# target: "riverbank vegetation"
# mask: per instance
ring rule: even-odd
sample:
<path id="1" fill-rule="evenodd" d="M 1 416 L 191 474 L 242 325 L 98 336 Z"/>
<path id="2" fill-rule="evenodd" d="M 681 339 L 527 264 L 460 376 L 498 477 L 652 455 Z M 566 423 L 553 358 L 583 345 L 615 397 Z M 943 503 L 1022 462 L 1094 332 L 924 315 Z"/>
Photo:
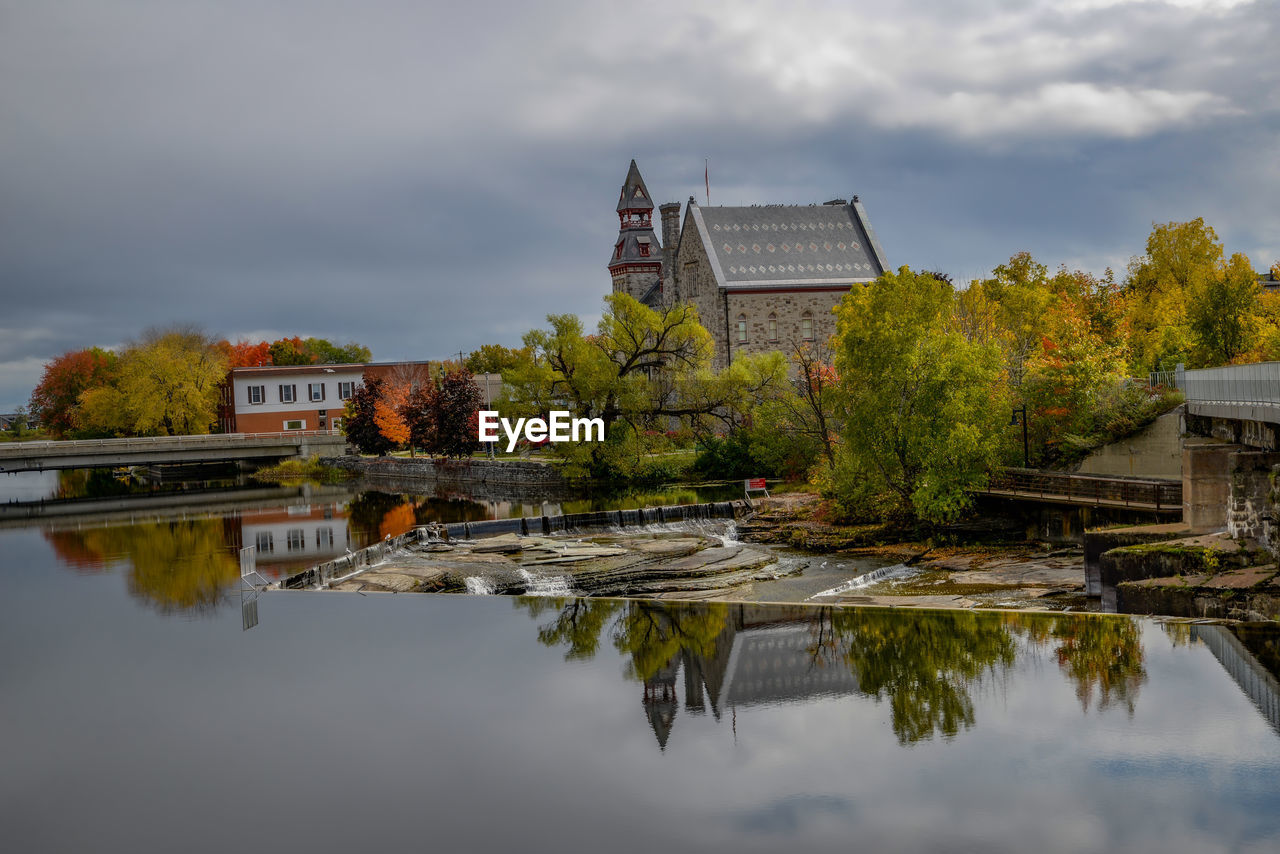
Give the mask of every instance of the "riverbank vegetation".
<path id="1" fill-rule="evenodd" d="M 1227 257 L 1212 228 L 1199 220 L 1154 225 L 1143 255 L 1134 258 L 1120 279 L 1110 269 L 1100 276 L 1062 266 L 1056 272 L 1024 251 L 962 289 L 945 274 L 900 268 L 850 292 L 837 309 L 837 333 L 829 342 L 790 342 L 783 353 L 740 355 L 726 370 L 711 370 L 711 341 L 691 306 L 650 309 L 623 295 L 611 295 L 594 334 L 572 315 L 551 315 L 548 328 L 528 332 L 520 349 L 493 348 L 473 355 L 477 366 L 499 368 L 504 378 L 503 414 L 531 415 L 555 406 L 606 421 L 608 439 L 600 445 L 559 445 L 549 450 L 569 474 L 611 479 L 773 476 L 808 482 L 830 500 L 823 513 L 845 521 L 925 527 L 953 522 L 968 511 L 970 497 L 998 466 L 1066 467 L 1109 441 L 1131 434 L 1182 401 L 1165 374 L 1179 364 L 1196 367 L 1280 358 L 1280 294 L 1267 293 L 1243 254 Z"/>
<path id="2" fill-rule="evenodd" d="M 352 473 L 323 464 L 316 455 L 305 460 L 295 459 L 284 460 L 276 464 L 258 469 L 251 475 L 255 480 L 290 484 L 304 482 L 325 483 L 339 483 L 356 477 Z"/>

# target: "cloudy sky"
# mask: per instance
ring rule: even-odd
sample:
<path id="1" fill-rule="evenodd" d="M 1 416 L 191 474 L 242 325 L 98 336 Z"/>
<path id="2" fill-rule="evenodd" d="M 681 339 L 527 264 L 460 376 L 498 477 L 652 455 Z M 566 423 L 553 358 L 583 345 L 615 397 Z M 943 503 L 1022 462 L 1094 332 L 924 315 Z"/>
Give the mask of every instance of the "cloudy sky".
<path id="1" fill-rule="evenodd" d="M 891 4 L 824 0 L 432 2 L 420 0 L 0 0 L 0 412 L 25 403 L 46 359 L 73 348 L 122 345 L 148 326 L 192 322 L 230 339 L 300 334 L 363 342 L 381 359 L 438 357 L 493 341 L 510 345 L 551 311 L 597 316 L 609 283 L 605 263 L 616 232 L 616 194 L 633 156 L 658 199 L 681 201 L 703 192 L 704 159 L 709 158 L 712 204 L 807 203 L 858 193 L 893 264 L 940 269 L 967 280 L 1025 248 L 1044 261 L 1101 272 L 1139 252 L 1152 223 L 1205 216 L 1231 251 L 1245 251 L 1261 270 L 1280 257 L 1280 3 L 1275 0 L 1035 0 L 913 0 Z"/>

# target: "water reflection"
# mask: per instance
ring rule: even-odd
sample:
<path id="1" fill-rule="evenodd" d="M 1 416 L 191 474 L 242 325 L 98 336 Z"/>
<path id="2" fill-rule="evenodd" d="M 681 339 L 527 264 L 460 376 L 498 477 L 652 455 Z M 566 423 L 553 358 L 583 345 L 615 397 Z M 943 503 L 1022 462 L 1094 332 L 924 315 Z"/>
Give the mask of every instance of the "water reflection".
<path id="1" fill-rule="evenodd" d="M 692 715 L 709 709 L 717 720 L 725 710 L 754 705 L 811 701 L 816 697 L 856 693 L 889 704 L 892 728 L 900 744 L 907 745 L 939 736 L 947 740 L 976 725 L 973 691 L 1011 677 L 1016 661 L 1051 651 L 1084 711 L 1123 707 L 1132 716 L 1146 674 L 1138 624 L 1131 618 L 1001 612 L 928 611 L 707 603 L 690 605 L 650 601 L 568 600 L 528 597 L 516 601 L 535 620 L 552 615 L 537 631 L 543 645 L 564 648 L 566 660 L 592 658 L 605 635 L 627 660 L 627 676 L 642 684 L 642 704 L 661 748 L 666 746 L 678 710 L 677 685 L 683 675 L 684 707 Z"/>
<path id="2" fill-rule="evenodd" d="M 421 495 L 309 485 L 301 487 L 214 485 L 215 490 L 187 501 L 185 495 L 175 500 L 104 471 L 58 472 L 58 500 L 99 502 L 96 513 L 46 519 L 40 529 L 62 565 L 87 574 L 105 572 L 118 565 L 127 566 L 129 591 L 164 613 L 205 612 L 232 601 L 236 586 L 238 553 L 243 546 L 254 546 L 257 571 L 271 581 L 432 522 L 474 521 L 547 512 L 580 512 L 589 509 L 619 509 L 656 503 L 690 503 L 714 493 L 690 488 L 590 498 L 553 505 L 481 500 L 448 494 Z M 7 520 L 6 525 L 36 525 L 34 518 Z M 192 488 L 210 485 L 189 483 Z"/>

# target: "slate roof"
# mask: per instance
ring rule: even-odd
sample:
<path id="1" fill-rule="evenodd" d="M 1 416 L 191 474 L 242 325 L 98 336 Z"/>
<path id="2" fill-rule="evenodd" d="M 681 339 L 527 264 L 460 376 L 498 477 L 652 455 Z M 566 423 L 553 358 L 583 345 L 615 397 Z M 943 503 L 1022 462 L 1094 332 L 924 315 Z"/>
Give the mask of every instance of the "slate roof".
<path id="1" fill-rule="evenodd" d="M 719 286 L 729 288 L 773 286 L 802 288 L 849 284 L 876 279 L 887 268 L 882 249 L 857 198 L 846 205 L 719 207 L 702 207 L 692 202 L 688 208 L 706 246 Z"/>
<path id="2" fill-rule="evenodd" d="M 660 265 L 662 261 L 662 250 L 653 229 L 628 228 L 620 231 L 619 240 L 623 242 L 623 252 L 617 256 L 616 241 L 614 251 L 610 254 L 609 267 L 613 267 L 626 264 L 649 264 Z M 649 256 L 641 255 L 640 244 L 647 244 L 649 248 Z"/>
<path id="3" fill-rule="evenodd" d="M 652 197 L 644 183 L 634 159 L 632 159 L 620 196 L 616 210 L 620 212 L 625 211 L 651 211 L 654 207 Z"/>

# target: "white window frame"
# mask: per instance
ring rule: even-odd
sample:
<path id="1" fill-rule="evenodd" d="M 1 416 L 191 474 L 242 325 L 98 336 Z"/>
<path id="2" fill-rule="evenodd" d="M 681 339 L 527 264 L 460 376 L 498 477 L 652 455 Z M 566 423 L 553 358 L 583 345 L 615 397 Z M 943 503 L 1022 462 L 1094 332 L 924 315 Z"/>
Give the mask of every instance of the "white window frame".
<path id="1" fill-rule="evenodd" d="M 299 528 L 287 529 L 286 536 L 286 547 L 287 551 L 303 551 L 306 547 L 306 534 L 305 529 Z"/>
<path id="2" fill-rule="evenodd" d="M 737 343 L 742 344 L 748 342 L 747 325 L 747 321 L 745 315 L 740 314 L 737 321 Z"/>
<path id="3" fill-rule="evenodd" d="M 356 381 L 340 381 L 338 385 L 339 390 L 338 393 L 340 400 L 348 400 L 352 399 L 356 385 Z"/>
<path id="4" fill-rule="evenodd" d="M 265 385 L 251 385 L 247 387 L 247 396 L 249 405 L 260 405 L 265 404 Z"/>
<path id="5" fill-rule="evenodd" d="M 291 419 L 283 422 L 283 427 L 281 428 L 285 431 L 304 430 L 306 429 L 306 423 L 305 419 Z"/>
<path id="6" fill-rule="evenodd" d="M 258 553 L 274 553 L 273 533 L 269 531 L 261 531 L 256 534 L 255 546 Z"/>
<path id="7" fill-rule="evenodd" d="M 296 384 L 279 384 L 280 403 L 296 403 L 297 399 Z"/>
<path id="8" fill-rule="evenodd" d="M 308 393 L 310 402 L 321 402 L 325 400 L 325 385 L 322 381 L 318 383 L 308 383 Z"/>

